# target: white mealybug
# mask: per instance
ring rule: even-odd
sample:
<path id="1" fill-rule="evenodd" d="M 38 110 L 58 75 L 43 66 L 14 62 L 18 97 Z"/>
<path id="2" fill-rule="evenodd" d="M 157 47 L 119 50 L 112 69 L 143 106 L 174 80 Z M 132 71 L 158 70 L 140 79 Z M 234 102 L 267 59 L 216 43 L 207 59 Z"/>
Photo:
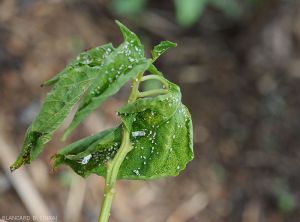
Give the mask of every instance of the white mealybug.
<path id="1" fill-rule="evenodd" d="M 134 131 L 136 132 L 132 132 L 132 136 L 135 137 L 145 136 L 147 134 L 143 131 Z"/>
<path id="2" fill-rule="evenodd" d="M 85 165 L 86 164 L 88 163 L 92 156 L 90 153 L 89 155 L 85 156 L 81 162 L 81 164 Z"/>

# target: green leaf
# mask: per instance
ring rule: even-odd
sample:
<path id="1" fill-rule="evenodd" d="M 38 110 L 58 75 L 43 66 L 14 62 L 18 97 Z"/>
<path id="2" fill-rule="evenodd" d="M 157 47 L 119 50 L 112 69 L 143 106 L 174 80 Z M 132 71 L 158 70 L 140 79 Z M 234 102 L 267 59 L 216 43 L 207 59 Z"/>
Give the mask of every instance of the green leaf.
<path id="1" fill-rule="evenodd" d="M 133 150 L 129 152 L 121 166 L 118 176 L 119 179 L 152 179 L 167 176 L 174 176 L 178 175 L 180 171 L 184 169 L 189 161 L 193 159 L 192 128 L 191 116 L 185 106 L 181 104 L 172 117 L 168 120 L 156 125 L 150 125 L 145 123 L 142 119 L 138 119 L 133 123 L 132 130 L 132 136 L 131 140 L 134 146 Z M 133 136 L 136 132 L 144 132 L 146 136 L 141 136 L 137 137 Z"/>
<path id="2" fill-rule="evenodd" d="M 55 84 L 53 89 L 47 96 L 38 115 L 26 132 L 24 144 L 21 152 L 15 163 L 11 166 L 11 170 L 14 170 L 25 163 L 30 163 L 40 153 L 44 146 L 51 138 L 53 133 L 60 125 L 74 106 L 89 87 L 93 78 L 98 75 L 98 67 L 79 66 L 81 67 L 68 68 L 68 73 L 59 76 L 59 80 Z"/>
<path id="3" fill-rule="evenodd" d="M 130 130 L 132 143 L 134 148 L 128 154 L 121 166 L 118 176 L 119 179 L 151 179 L 166 176 L 174 176 L 184 169 L 187 163 L 193 158 L 192 139 L 192 124 L 190 115 L 186 107 L 180 103 L 181 96 L 179 87 L 165 79 L 168 83 L 169 94 L 153 97 L 137 99 L 134 103 L 125 105 L 117 111 L 122 119 L 124 125 Z M 114 156 L 119 148 L 121 137 L 121 126 L 119 126 L 104 137 L 100 138 L 90 146 L 90 143 L 70 145 L 62 150 L 55 157 L 56 166 L 62 164 L 66 164 L 73 168 L 79 175 L 84 176 L 94 173 L 105 177 L 107 164 Z"/>
<path id="4" fill-rule="evenodd" d="M 158 45 L 157 44 L 151 52 L 153 60 L 153 62 L 162 54 L 167 50 L 170 48 L 178 46 L 176 45 L 178 44 L 168 41 L 164 41 L 160 42 Z"/>
<path id="5" fill-rule="evenodd" d="M 63 164 L 69 165 L 77 174 L 84 177 L 89 175 L 92 173 L 97 173 L 96 170 L 100 171 L 102 168 L 101 175 L 105 176 L 106 172 L 104 168 L 108 161 L 110 161 L 114 156 L 119 148 L 120 144 L 121 136 L 121 130 L 122 126 L 120 126 L 106 130 L 93 136 L 88 137 L 78 141 L 60 150 L 57 154 L 52 157 L 54 169 Z M 99 170 L 99 165 L 102 167 Z"/>
<path id="6" fill-rule="evenodd" d="M 115 50 L 111 43 L 96 47 L 90 50 L 80 53 L 75 60 L 74 60 L 61 72 L 52 78 L 46 81 L 41 85 L 44 86 L 50 86 L 54 84 L 58 81 L 61 76 L 66 75 L 70 72 L 69 71 L 73 69 L 81 66 L 85 66 L 85 65 L 89 67 L 99 66 L 103 65 L 104 61 L 104 57 L 105 59 L 109 54 Z"/>
<path id="7" fill-rule="evenodd" d="M 192 123 L 190 115 L 186 107 L 181 102 L 181 94 L 178 86 L 165 79 L 168 84 L 168 93 L 164 95 L 140 99 L 131 104 L 127 104 L 118 110 L 124 123 L 131 133 L 131 138 L 134 148 L 127 156 L 120 168 L 118 179 L 150 179 L 168 176 L 176 176 L 186 165 L 193 157 L 192 140 Z"/>
<path id="8" fill-rule="evenodd" d="M 123 25 L 117 21 L 116 22 L 119 26 L 124 38 L 125 42 L 122 44 L 104 59 L 103 64 L 100 68 L 100 73 L 101 73 L 90 88 L 88 92 L 84 98 L 81 102 L 79 107 L 71 123 L 63 135 L 63 139 L 66 139 L 71 133 L 86 116 L 93 111 L 98 107 L 109 97 L 113 95 L 118 92 L 121 87 L 132 78 L 134 78 L 138 73 L 142 73 L 147 70 L 150 64 L 151 64 L 151 60 L 144 58 L 144 50 L 143 46 L 137 36 Z"/>

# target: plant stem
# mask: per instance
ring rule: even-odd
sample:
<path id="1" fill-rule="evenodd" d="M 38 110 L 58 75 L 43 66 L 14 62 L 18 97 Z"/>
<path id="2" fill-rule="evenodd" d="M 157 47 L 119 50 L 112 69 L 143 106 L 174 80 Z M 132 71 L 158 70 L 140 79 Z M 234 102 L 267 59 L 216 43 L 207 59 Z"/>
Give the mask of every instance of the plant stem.
<path id="1" fill-rule="evenodd" d="M 139 83 L 141 82 L 143 75 L 143 73 L 139 73 L 141 74 L 138 74 L 137 78 L 133 80 L 132 87 L 131 91 L 129 96 L 128 103 L 132 103 L 138 98 L 139 90 L 138 92 Z"/>
<path id="2" fill-rule="evenodd" d="M 127 154 L 129 152 L 132 150 L 132 146 L 130 140 L 130 136 L 129 132 L 125 126 L 123 125 L 121 144 L 119 149 L 117 153 L 112 161 L 108 163 L 107 172 L 107 174 L 105 180 L 104 198 L 102 202 L 101 212 L 99 216 L 98 222 L 107 222 L 110 215 L 110 211 L 114 194 L 115 194 L 115 186 L 119 170 L 119 169 Z M 129 96 L 128 103 L 132 103 L 137 99 L 139 94 L 138 90 L 139 84 L 144 73 L 140 73 L 133 81 L 131 92 Z"/>
<path id="3" fill-rule="evenodd" d="M 167 89 L 168 87 L 168 82 L 164 79 L 160 77 L 162 76 L 154 75 L 145 75 L 147 76 L 143 76 L 141 80 L 141 81 L 152 80 L 157 80 L 161 82 Z"/>
<path id="4" fill-rule="evenodd" d="M 113 198 L 115 191 L 115 185 L 119 169 L 124 159 L 127 154 L 132 148 L 131 143 L 129 137 L 129 133 L 125 126 L 123 126 L 123 132 L 121 145 L 119 150 L 113 160 L 108 164 L 104 193 L 104 198 L 102 203 L 101 212 L 98 221 L 101 222 L 107 222 L 110 215 L 110 211 Z"/>
<path id="5" fill-rule="evenodd" d="M 164 89 L 153 89 L 155 90 L 150 90 L 138 93 L 138 97 L 142 97 L 153 96 L 159 94 L 164 94 L 168 93 L 168 90 Z"/>

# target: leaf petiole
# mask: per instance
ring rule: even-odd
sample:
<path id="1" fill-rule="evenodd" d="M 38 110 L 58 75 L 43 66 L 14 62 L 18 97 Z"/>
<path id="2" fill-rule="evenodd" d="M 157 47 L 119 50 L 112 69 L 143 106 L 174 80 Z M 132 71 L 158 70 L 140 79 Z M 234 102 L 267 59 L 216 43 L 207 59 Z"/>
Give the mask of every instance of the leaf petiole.
<path id="1" fill-rule="evenodd" d="M 147 97 L 152 96 L 163 94 L 167 94 L 168 92 L 168 90 L 166 89 L 153 89 L 155 90 L 150 90 L 142 92 L 139 92 L 138 95 L 139 98 Z"/>
<path id="2" fill-rule="evenodd" d="M 168 88 L 168 82 L 161 77 L 162 76 L 154 75 L 146 75 L 148 76 L 143 76 L 141 79 L 142 83 L 143 81 L 152 80 L 157 80 L 161 82 L 167 90 Z"/>

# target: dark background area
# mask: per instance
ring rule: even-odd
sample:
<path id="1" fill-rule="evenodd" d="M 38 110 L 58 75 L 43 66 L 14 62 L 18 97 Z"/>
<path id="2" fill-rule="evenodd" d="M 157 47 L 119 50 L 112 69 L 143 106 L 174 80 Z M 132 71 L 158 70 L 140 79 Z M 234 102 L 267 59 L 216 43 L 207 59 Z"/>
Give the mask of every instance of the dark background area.
<path id="1" fill-rule="evenodd" d="M 1 0 L 0 5 L 0 176 L 0 216 L 41 214 L 43 209 L 57 217 L 57 221 L 96 221 L 102 199 L 103 179 L 91 175 L 85 182 L 64 166 L 55 173 L 50 173 L 50 157 L 61 147 L 70 142 L 111 126 L 118 122 L 114 112 L 127 98 L 127 88 L 123 89 L 89 117 L 64 144 L 59 138 L 65 126 L 61 128 L 40 157 L 20 173 L 9 174 L 8 167 L 21 148 L 25 131 L 37 113 L 48 89 L 39 87 L 41 83 L 57 73 L 82 50 L 109 42 L 116 46 L 123 40 L 114 20 L 118 19 L 140 36 L 148 53 L 155 44 L 165 39 L 179 43 L 178 47 L 167 52 L 156 63 L 166 76 L 181 87 L 183 98 L 193 117 L 195 158 L 178 177 L 151 181 L 122 181 L 118 183 L 110 221 L 139 222 L 282 222 L 300 222 L 300 135 L 300 112 L 300 2 L 296 0 L 237 1 L 237 8 L 227 8 L 229 1 L 219 8 L 216 4 L 207 4 L 192 21 L 186 21 L 182 6 L 175 7 L 174 1 L 147 1 L 140 7 L 136 1 L 130 6 L 122 6 L 121 1 L 88 0 L 48 1 L 26 0 Z M 30 208 L 37 196 L 41 198 L 42 203 Z"/>

